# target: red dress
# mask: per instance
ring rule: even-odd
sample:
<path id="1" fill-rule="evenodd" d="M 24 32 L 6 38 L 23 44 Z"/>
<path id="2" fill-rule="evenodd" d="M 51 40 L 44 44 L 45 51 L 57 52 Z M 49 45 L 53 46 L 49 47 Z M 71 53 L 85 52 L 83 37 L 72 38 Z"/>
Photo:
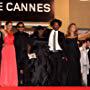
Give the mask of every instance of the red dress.
<path id="1" fill-rule="evenodd" d="M 18 86 L 18 77 L 17 70 L 16 57 L 15 53 L 14 40 L 14 36 L 12 34 L 8 34 L 4 39 L 4 47 L 2 49 L 2 53 L 1 66 L 0 81 L 0 86 Z"/>

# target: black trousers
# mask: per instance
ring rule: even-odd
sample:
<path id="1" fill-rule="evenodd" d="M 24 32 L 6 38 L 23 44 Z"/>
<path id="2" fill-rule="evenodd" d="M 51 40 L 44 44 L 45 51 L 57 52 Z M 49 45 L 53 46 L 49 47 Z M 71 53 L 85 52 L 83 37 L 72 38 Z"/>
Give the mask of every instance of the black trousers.
<path id="1" fill-rule="evenodd" d="M 88 86 L 90 86 L 90 68 L 89 70 L 88 81 Z"/>
<path id="2" fill-rule="evenodd" d="M 18 62 L 17 63 L 18 76 L 18 85 L 21 86 L 26 86 L 27 82 L 26 80 L 27 76 L 26 78 L 27 74 L 25 70 L 25 67 L 27 67 L 27 62 L 25 62 L 22 60 L 22 62 Z M 22 69 L 23 73 L 20 72 Z M 17 60 L 19 61 L 21 59 Z M 27 59 L 23 59 L 26 60 L 27 61 Z"/>
<path id="3" fill-rule="evenodd" d="M 57 51 L 59 52 L 50 52 L 50 60 L 51 70 L 52 68 L 49 82 L 49 85 L 55 85 L 56 86 L 61 85 L 65 85 L 66 83 L 67 74 L 66 69 L 66 62 L 64 53 L 61 51 Z"/>

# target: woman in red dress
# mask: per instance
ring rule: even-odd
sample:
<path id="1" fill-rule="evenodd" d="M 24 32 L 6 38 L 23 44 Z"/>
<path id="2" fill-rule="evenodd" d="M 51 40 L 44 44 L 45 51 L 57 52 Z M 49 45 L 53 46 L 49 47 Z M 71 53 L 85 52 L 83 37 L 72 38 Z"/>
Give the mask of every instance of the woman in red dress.
<path id="1" fill-rule="evenodd" d="M 0 30 L 3 34 L 3 38 L 4 42 L 2 50 L 2 54 L 1 65 L 0 80 L 0 86 L 4 87 L 5 86 L 18 86 L 18 80 L 17 69 L 16 58 L 15 51 L 14 42 L 14 38 L 12 30 L 12 22 L 11 21 L 7 21 L 5 25 L 5 28 Z"/>

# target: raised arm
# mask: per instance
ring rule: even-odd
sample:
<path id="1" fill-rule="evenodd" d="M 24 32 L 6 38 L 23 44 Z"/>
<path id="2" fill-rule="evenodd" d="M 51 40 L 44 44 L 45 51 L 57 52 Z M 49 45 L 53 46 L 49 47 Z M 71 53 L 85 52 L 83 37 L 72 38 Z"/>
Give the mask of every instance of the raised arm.
<path id="1" fill-rule="evenodd" d="M 90 31 L 87 32 L 79 35 L 78 34 L 78 38 L 79 40 L 83 40 L 87 38 L 90 38 Z"/>
<path id="2" fill-rule="evenodd" d="M 4 29 L 2 28 L 0 28 L 0 33 L 1 31 L 4 35 L 6 33 Z"/>

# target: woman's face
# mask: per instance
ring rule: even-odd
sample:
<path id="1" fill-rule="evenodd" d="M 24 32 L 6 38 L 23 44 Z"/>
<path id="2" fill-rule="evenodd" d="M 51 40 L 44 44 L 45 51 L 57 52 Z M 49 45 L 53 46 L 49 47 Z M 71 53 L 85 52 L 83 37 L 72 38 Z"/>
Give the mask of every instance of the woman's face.
<path id="1" fill-rule="evenodd" d="M 71 33 L 72 32 L 75 32 L 77 29 L 76 25 L 72 25 L 70 28 Z"/>
<path id="2" fill-rule="evenodd" d="M 13 30 L 12 29 L 12 23 L 8 23 L 10 24 L 6 25 L 6 29 L 9 31 Z"/>

